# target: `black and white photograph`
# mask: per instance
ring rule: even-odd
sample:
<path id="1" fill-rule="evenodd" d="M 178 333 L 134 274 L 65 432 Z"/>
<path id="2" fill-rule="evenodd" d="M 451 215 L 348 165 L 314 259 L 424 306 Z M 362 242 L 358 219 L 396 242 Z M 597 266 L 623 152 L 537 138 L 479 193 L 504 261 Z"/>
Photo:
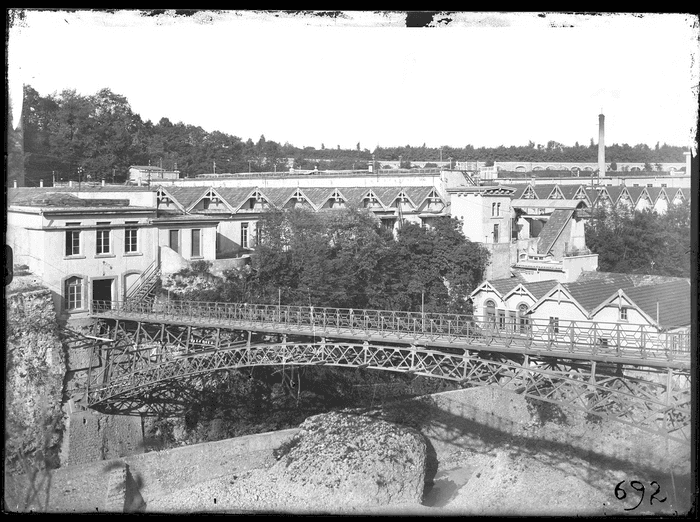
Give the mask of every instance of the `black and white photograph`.
<path id="1" fill-rule="evenodd" d="M 698 126 L 700 91 L 700 17 L 697 13 L 424 11 L 6 8 L 5 367 L 3 513 L 216 514 L 280 516 L 697 517 L 696 423 Z"/>

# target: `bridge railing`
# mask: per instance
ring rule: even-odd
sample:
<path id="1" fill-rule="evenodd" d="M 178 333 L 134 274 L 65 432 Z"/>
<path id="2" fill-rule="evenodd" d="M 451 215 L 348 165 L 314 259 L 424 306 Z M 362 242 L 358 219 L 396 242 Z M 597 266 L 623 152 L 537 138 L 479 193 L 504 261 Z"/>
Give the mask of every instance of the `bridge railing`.
<path id="1" fill-rule="evenodd" d="M 132 314 L 144 319 L 159 320 L 197 321 L 222 326 L 233 323 L 286 328 L 291 334 L 296 331 L 321 335 L 348 334 L 360 336 L 377 335 L 390 339 L 444 342 L 452 344 L 492 344 L 564 352 L 648 359 L 685 359 L 690 357 L 690 335 L 688 331 L 665 332 L 649 325 L 608 322 L 554 320 L 527 318 L 481 317 L 457 314 L 280 305 L 184 301 L 168 301 L 155 303 L 126 301 L 93 301 L 92 313 L 97 316 L 107 314 Z"/>

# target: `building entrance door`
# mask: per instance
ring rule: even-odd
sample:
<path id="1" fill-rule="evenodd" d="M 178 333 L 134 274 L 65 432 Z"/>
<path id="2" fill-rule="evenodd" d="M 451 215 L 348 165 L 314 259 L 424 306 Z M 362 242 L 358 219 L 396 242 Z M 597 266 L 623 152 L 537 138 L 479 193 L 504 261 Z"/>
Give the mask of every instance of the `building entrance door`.
<path id="1" fill-rule="evenodd" d="M 95 310 L 111 308 L 113 279 L 98 279 L 92 281 L 92 291 L 93 309 Z"/>

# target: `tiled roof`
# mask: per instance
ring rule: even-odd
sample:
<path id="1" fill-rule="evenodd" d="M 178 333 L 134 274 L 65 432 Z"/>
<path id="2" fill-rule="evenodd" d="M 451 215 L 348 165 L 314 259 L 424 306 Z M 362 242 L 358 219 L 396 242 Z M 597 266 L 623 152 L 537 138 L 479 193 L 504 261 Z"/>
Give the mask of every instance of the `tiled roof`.
<path id="1" fill-rule="evenodd" d="M 566 199 L 572 199 L 575 195 L 580 187 L 580 185 L 571 185 L 563 184 L 558 186 L 560 190 Z"/>
<path id="2" fill-rule="evenodd" d="M 533 188 L 535 192 L 539 199 L 548 199 L 549 194 L 550 194 L 556 185 L 552 184 L 545 185 L 535 185 Z"/>
<path id="3" fill-rule="evenodd" d="M 659 315 L 658 324 L 664 328 L 671 328 L 690 325 L 691 319 L 691 287 L 688 281 L 673 281 L 653 285 L 639 286 L 624 290 L 625 294 L 641 309 L 655 321 L 657 317 L 657 304 Z"/>
<path id="4" fill-rule="evenodd" d="M 488 280 L 488 283 L 497 291 L 502 295 L 504 295 L 512 290 L 516 287 L 522 282 L 519 278 L 515 277 L 505 278 L 500 279 Z"/>
<path id="5" fill-rule="evenodd" d="M 83 207 L 87 208 L 104 207 L 128 207 L 130 202 L 129 199 L 81 198 L 70 193 L 60 192 L 50 192 L 32 193 L 26 192 L 23 194 L 16 194 L 11 203 L 15 206 L 49 207 L 74 208 Z"/>
<path id="6" fill-rule="evenodd" d="M 537 246 L 539 254 L 547 254 L 550 250 L 566 225 L 567 225 L 573 214 L 574 210 L 562 210 L 558 209 L 553 211 L 545 225 L 542 229 L 538 237 L 539 240 Z"/>
<path id="7" fill-rule="evenodd" d="M 166 190 L 171 196 L 186 209 L 190 207 L 193 203 L 209 190 L 209 188 L 200 186 L 194 187 L 177 186 L 167 187 Z"/>
<path id="8" fill-rule="evenodd" d="M 237 209 L 241 205 L 246 202 L 250 195 L 254 193 L 255 188 L 247 187 L 216 187 L 217 192 L 233 209 Z"/>
<path id="9" fill-rule="evenodd" d="M 87 187 L 83 186 L 79 189 L 77 185 L 74 187 L 14 187 L 7 189 L 7 201 L 8 205 L 13 203 L 17 200 L 24 200 L 39 195 L 51 193 L 74 193 L 83 192 L 87 193 L 122 192 L 153 192 L 157 189 L 146 187 L 133 187 L 109 185 L 93 187 Z"/>
<path id="10" fill-rule="evenodd" d="M 535 299 L 539 299 L 542 297 L 554 287 L 558 284 L 558 280 L 546 280 L 542 281 L 527 282 L 523 284 L 529 292 L 533 295 Z"/>
<path id="11" fill-rule="evenodd" d="M 643 192 L 645 187 L 626 187 L 629 194 L 632 200 L 635 204 L 637 203 L 640 197 Z"/>
<path id="12" fill-rule="evenodd" d="M 516 191 L 513 195 L 514 200 L 515 199 L 522 199 L 524 194 L 527 190 L 530 185 L 528 184 L 522 184 L 524 185 L 519 185 L 516 187 Z"/>
<path id="13" fill-rule="evenodd" d="M 623 187 L 619 186 L 608 186 L 610 187 L 606 187 L 606 189 L 610 198 L 613 203 L 617 203 L 617 201 L 619 197 L 623 190 Z"/>
<path id="14" fill-rule="evenodd" d="M 592 311 L 604 301 L 609 298 L 621 288 L 618 285 L 599 280 L 594 280 L 583 282 L 563 283 L 562 285 L 581 306 L 588 312 Z"/>
<path id="15" fill-rule="evenodd" d="M 598 191 L 591 187 L 586 186 L 588 187 L 584 187 L 586 194 L 592 205 L 596 203 L 595 202 L 598 198 Z"/>
<path id="16" fill-rule="evenodd" d="M 684 282 L 689 285 L 691 279 L 657 275 L 638 274 L 592 271 L 585 271 L 580 273 L 575 282 L 601 281 L 605 283 L 614 284 L 623 289 L 633 287 L 654 285 L 662 283 L 667 283 Z"/>
<path id="17" fill-rule="evenodd" d="M 428 196 L 434 187 L 428 186 L 410 186 L 404 188 L 404 191 L 407 195 L 414 203 L 416 207 L 420 207 L 423 202 Z"/>
<path id="18" fill-rule="evenodd" d="M 303 188 L 302 190 L 305 195 L 309 198 L 313 205 L 317 208 L 321 207 L 328 199 L 332 195 L 335 190 L 331 187 L 315 187 L 311 188 Z"/>
<path id="19" fill-rule="evenodd" d="M 652 202 L 652 203 L 656 203 L 657 200 L 659 196 L 663 189 L 662 187 L 646 187 L 647 192 L 649 195 Z"/>

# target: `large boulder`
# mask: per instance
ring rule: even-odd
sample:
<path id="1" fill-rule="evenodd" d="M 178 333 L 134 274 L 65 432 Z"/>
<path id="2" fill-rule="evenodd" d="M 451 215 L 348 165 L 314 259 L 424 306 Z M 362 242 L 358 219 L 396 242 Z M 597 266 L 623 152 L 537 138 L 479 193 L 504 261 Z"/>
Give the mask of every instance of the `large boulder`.
<path id="1" fill-rule="evenodd" d="M 303 512 L 326 513 L 360 512 L 387 506 L 419 505 L 422 501 L 426 469 L 427 444 L 423 436 L 417 431 L 388 422 L 351 413 L 334 412 L 310 417 L 302 424 L 298 433 L 274 452 L 276 460 L 268 469 L 258 470 L 244 481 L 233 481 L 237 484 L 226 494 L 242 509 L 268 510 L 296 513 Z"/>

